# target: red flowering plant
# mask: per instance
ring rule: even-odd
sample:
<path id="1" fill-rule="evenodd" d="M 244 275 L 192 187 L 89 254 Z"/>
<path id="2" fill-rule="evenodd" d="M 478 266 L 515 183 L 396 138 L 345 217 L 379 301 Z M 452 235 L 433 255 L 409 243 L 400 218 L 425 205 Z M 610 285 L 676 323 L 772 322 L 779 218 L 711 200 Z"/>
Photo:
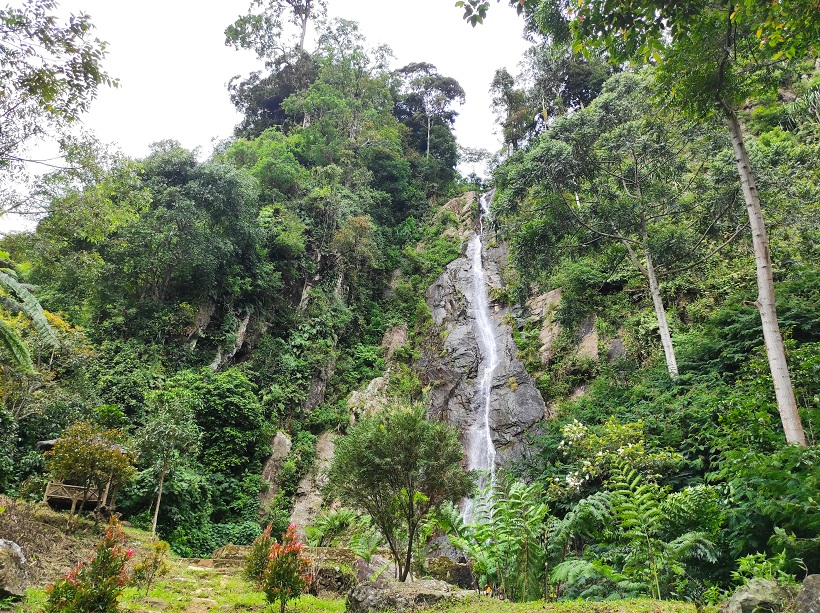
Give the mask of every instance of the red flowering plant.
<path id="1" fill-rule="evenodd" d="M 126 537 L 119 522 L 112 518 L 91 559 L 86 563 L 80 562 L 66 575 L 47 587 L 48 599 L 45 606 L 46 613 L 114 613 L 118 611 L 117 599 L 128 582 L 128 577 L 125 570 L 126 563 L 134 554 L 133 550 L 125 546 Z"/>
<path id="2" fill-rule="evenodd" d="M 270 547 L 267 565 L 264 572 L 262 586 L 268 602 L 272 604 L 279 600 L 280 606 L 280 613 L 284 613 L 287 601 L 302 594 L 311 581 L 311 562 L 302 552 L 304 544 L 297 539 L 295 525 L 291 524 L 281 538 L 281 542 L 274 542 Z"/>
<path id="3" fill-rule="evenodd" d="M 264 531 L 253 541 L 249 552 L 245 559 L 244 572 L 245 577 L 261 588 L 264 583 L 264 574 L 268 564 L 268 558 L 272 544 L 275 542 L 275 538 L 271 536 L 272 524 L 268 524 Z"/>

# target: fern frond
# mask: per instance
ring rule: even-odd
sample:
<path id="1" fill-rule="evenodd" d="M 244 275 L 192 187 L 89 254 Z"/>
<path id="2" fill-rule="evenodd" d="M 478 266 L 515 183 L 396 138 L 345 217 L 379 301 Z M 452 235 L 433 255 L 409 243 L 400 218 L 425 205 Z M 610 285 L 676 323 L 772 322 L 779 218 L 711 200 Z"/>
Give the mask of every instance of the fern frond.
<path id="1" fill-rule="evenodd" d="M 0 340 L 10 353 L 15 364 L 16 364 L 28 372 L 33 372 L 33 364 L 28 349 L 20 338 L 13 329 L 6 324 L 1 318 L 0 321 Z"/>
<path id="2" fill-rule="evenodd" d="M 42 336 L 49 345 L 54 348 L 59 348 L 60 344 L 59 340 L 47 320 L 41 306 L 35 297 L 26 287 L 10 274 L 8 269 L 5 269 L 0 272 L 0 287 L 16 296 L 19 300 L 22 312 L 31 319 L 35 328 Z"/>
<path id="3" fill-rule="evenodd" d="M 718 549 L 714 542 L 710 540 L 707 534 L 702 532 L 689 532 L 680 536 L 667 544 L 667 549 L 672 553 L 675 558 L 680 560 L 695 559 L 703 560 L 710 563 L 717 563 L 717 557 Z"/>

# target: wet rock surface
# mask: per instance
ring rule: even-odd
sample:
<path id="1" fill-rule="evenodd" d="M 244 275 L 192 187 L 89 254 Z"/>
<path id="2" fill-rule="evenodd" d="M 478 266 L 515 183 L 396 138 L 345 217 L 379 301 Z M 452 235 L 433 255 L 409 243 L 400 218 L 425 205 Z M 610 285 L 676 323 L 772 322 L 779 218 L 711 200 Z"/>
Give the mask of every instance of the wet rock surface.
<path id="1" fill-rule="evenodd" d="M 482 250 L 488 288 L 476 287 L 471 262 L 462 248 L 462 256 L 450 263 L 425 294 L 434 324 L 429 344 L 419 365 L 423 377 L 430 388 L 430 415 L 454 425 L 462 432 L 462 442 L 467 442 L 466 434 L 480 419 L 479 395 L 476 384 L 480 363 L 483 358 L 477 335 L 475 315 L 472 308 L 474 292 L 503 287 L 501 270 L 506 256 L 506 248 L 495 247 Z M 517 358 L 517 350 L 510 325 L 504 320 L 508 310 L 490 302 L 490 307 L 495 339 L 502 357 L 492 376 L 490 421 L 491 437 L 497 453 L 496 464 L 506 467 L 526 454 L 525 433 L 545 417 L 544 402 L 524 366 Z"/>

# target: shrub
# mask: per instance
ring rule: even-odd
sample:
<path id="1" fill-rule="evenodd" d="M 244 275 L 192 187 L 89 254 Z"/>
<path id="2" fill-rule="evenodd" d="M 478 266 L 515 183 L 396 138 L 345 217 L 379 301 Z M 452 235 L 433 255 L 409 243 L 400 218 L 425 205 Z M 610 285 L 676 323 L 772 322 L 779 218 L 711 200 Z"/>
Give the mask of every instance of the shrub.
<path id="1" fill-rule="evenodd" d="M 167 560 L 169 549 L 169 544 L 164 541 L 156 541 L 151 546 L 148 556 L 138 563 L 134 568 L 132 576 L 132 583 L 144 586 L 146 596 L 150 590 L 153 581 L 159 577 L 166 575 L 171 570 Z"/>
<path id="2" fill-rule="evenodd" d="M 284 613 L 287 600 L 300 596 L 310 581 L 310 560 L 301 553 L 303 544 L 296 539 L 296 526 L 291 524 L 282 536 L 281 542 L 275 542 L 270 548 L 267 565 L 263 577 L 263 590 L 269 603 L 274 604 L 277 600 L 280 604 L 280 612 Z"/>
<path id="3" fill-rule="evenodd" d="M 46 613 L 114 613 L 118 611 L 117 600 L 128 580 L 125 570 L 126 562 L 133 556 L 133 550 L 124 546 L 126 538 L 118 521 L 113 517 L 88 564 L 79 562 L 75 568 L 64 577 L 47 587 L 48 599 L 45 606 Z"/>
<path id="4" fill-rule="evenodd" d="M 271 547 L 275 541 L 271 536 L 272 524 L 268 524 L 266 528 L 253 542 L 250 550 L 246 558 L 244 568 L 244 574 L 247 579 L 259 585 L 262 584 L 270 553 Z"/>

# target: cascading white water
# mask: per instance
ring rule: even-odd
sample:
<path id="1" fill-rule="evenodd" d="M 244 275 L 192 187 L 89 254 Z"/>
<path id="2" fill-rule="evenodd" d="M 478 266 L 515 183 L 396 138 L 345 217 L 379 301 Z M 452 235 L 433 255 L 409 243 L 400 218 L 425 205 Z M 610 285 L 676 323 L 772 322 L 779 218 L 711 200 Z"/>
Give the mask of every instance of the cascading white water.
<path id="1" fill-rule="evenodd" d="M 480 206 L 479 229 L 470 241 L 467 252 L 471 265 L 473 295 L 469 298 L 474 317 L 476 338 L 480 354 L 476 400 L 474 406 L 477 410 L 477 418 L 470 431 L 467 452 L 469 469 L 480 471 L 479 487 L 483 488 L 493 482 L 496 469 L 496 451 L 492 440 L 490 419 L 492 380 L 494 372 L 499 362 L 499 350 L 496 338 L 497 329 L 490 315 L 486 276 L 483 264 L 482 251 L 482 239 L 484 231 L 484 220 L 489 208 L 490 194 L 482 194 L 479 201 Z M 463 509 L 465 521 L 472 520 L 473 500 L 466 500 Z"/>

